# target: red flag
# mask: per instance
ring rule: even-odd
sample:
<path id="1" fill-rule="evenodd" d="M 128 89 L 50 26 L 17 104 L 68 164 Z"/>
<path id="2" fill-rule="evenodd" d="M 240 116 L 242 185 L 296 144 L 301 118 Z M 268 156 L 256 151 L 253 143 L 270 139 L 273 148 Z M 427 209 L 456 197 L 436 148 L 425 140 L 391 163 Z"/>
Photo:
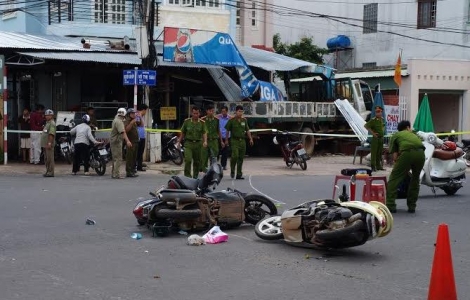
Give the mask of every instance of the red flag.
<path id="1" fill-rule="evenodd" d="M 401 53 L 400 53 L 397 60 L 395 68 L 394 80 L 396 84 L 400 87 L 401 83 Z"/>

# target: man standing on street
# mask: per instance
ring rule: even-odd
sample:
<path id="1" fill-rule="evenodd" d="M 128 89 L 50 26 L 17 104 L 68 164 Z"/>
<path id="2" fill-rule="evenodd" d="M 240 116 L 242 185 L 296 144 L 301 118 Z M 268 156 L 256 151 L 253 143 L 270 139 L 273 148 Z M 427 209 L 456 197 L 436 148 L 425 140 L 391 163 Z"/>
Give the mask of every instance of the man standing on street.
<path id="1" fill-rule="evenodd" d="M 112 157 L 112 179 L 120 179 L 120 169 L 122 158 L 122 154 L 123 140 L 125 140 L 128 149 L 132 147 L 132 144 L 129 140 L 127 136 L 124 124 L 124 120 L 126 113 L 125 108 L 118 108 L 117 114 L 112 123 L 112 127 L 110 137 L 110 142 Z"/>
<path id="2" fill-rule="evenodd" d="M 40 164 L 41 148 L 41 133 L 39 132 L 43 130 L 43 125 L 44 119 L 43 115 L 44 109 L 44 105 L 38 104 L 35 111 L 31 114 L 30 118 L 30 122 L 31 130 L 36 132 L 31 133 L 31 153 L 30 162 L 36 164 Z"/>
<path id="3" fill-rule="evenodd" d="M 225 145 L 225 140 L 230 137 L 229 136 L 227 131 L 225 127 L 228 121 L 230 120 L 231 116 L 228 115 L 228 108 L 227 106 L 223 106 L 221 110 L 221 114 L 217 116 L 219 120 L 219 131 L 220 129 L 222 139 L 221 140 L 221 164 L 223 168 L 223 170 L 226 170 L 228 153 L 229 153 L 229 149 L 228 145 Z"/>
<path id="4" fill-rule="evenodd" d="M 70 132 L 71 136 L 75 136 L 74 147 L 74 157 L 72 173 L 74 176 L 78 172 L 80 167 L 82 161 L 84 165 L 84 174 L 89 176 L 89 167 L 90 153 L 89 148 L 90 142 L 96 144 L 100 143 L 94 139 L 90 126 L 90 116 L 84 115 L 82 118 L 82 123 L 72 128 Z"/>
<path id="5" fill-rule="evenodd" d="M 143 160 L 143 155 L 145 148 L 146 142 L 145 119 L 146 114 L 148 109 L 148 107 L 146 104 L 142 104 L 138 107 L 138 111 L 136 115 L 136 120 L 139 138 L 137 156 L 137 171 L 147 171 L 143 168 L 147 165 L 144 165 Z"/>
<path id="6" fill-rule="evenodd" d="M 408 213 L 415 213 L 416 204 L 419 194 L 419 177 L 425 161 L 424 147 L 420 138 L 410 130 L 411 125 L 410 122 L 405 120 L 400 122 L 397 127 L 398 131 L 390 138 L 389 152 L 393 154 L 393 159 L 395 163 L 392 171 L 389 177 L 387 187 L 386 205 L 392 213 L 396 213 L 396 205 L 395 201 L 397 196 L 397 191 L 398 187 L 408 175 L 411 168 L 412 174 L 408 190 L 407 199 Z"/>
<path id="7" fill-rule="evenodd" d="M 200 111 L 198 107 L 192 107 L 191 112 L 191 118 L 186 119 L 183 124 L 181 128 L 181 134 L 178 139 L 178 145 L 180 145 L 183 138 L 185 139 L 185 147 L 184 162 L 185 160 L 184 175 L 190 177 L 197 178 L 200 169 L 202 148 L 207 148 L 207 130 L 204 121 L 199 119 Z M 192 163 L 193 174 L 191 177 L 191 164 Z"/>
<path id="8" fill-rule="evenodd" d="M 54 121 L 54 114 L 52 110 L 46 109 L 45 114 L 46 123 L 43 130 L 41 137 L 41 146 L 45 149 L 45 154 L 44 156 L 46 168 L 46 173 L 42 176 L 47 177 L 54 177 L 54 169 L 55 165 L 54 158 L 55 136 L 56 132 L 56 125 Z"/>
<path id="9" fill-rule="evenodd" d="M 371 167 L 372 171 L 383 170 L 382 161 L 383 150 L 384 136 L 384 128 L 385 124 L 383 118 L 382 111 L 383 113 L 382 107 L 376 105 L 375 110 L 375 117 L 370 119 L 364 126 L 367 130 L 371 132 L 373 136 L 371 140 Z"/>
<path id="10" fill-rule="evenodd" d="M 243 162 L 246 151 L 246 139 L 245 135 L 247 135 L 249 139 L 250 146 L 254 145 L 253 144 L 253 140 L 249 128 L 247 120 L 243 116 L 243 107 L 240 105 L 236 107 L 236 114 L 234 118 L 230 119 L 225 127 L 227 132 L 230 136 L 231 158 L 230 162 L 231 172 L 230 171 L 231 178 L 235 178 L 235 167 L 237 167 L 236 179 L 244 179 L 242 171 Z M 229 146 L 228 137 L 225 140 L 225 146 Z"/>
<path id="11" fill-rule="evenodd" d="M 219 125 L 219 119 L 214 116 L 214 106 L 209 105 L 206 110 L 206 115 L 202 119 L 205 123 L 207 131 L 207 138 L 208 148 L 202 148 L 202 152 L 201 156 L 202 158 L 200 167 L 203 172 L 207 169 L 207 165 L 208 159 L 213 157 L 217 157 L 219 152 L 219 140 L 223 148 L 224 144 L 222 138 Z"/>
<path id="12" fill-rule="evenodd" d="M 132 145 L 131 147 L 127 147 L 126 154 L 126 177 L 138 177 L 135 170 L 136 164 L 137 152 L 139 144 L 139 136 L 137 128 L 136 111 L 134 108 L 129 108 L 127 111 L 127 115 L 125 124 L 125 128 L 127 136 Z"/>

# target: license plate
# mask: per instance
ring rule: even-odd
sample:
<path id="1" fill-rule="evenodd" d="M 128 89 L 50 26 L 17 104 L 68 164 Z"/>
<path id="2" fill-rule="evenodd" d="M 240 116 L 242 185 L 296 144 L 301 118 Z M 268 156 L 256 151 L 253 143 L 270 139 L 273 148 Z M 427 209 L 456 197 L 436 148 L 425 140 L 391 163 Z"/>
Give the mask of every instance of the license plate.
<path id="1" fill-rule="evenodd" d="M 99 151 L 100 155 L 107 155 L 107 150 L 105 149 L 100 149 Z"/>
<path id="2" fill-rule="evenodd" d="M 305 149 L 302 148 L 302 149 L 297 150 L 297 154 L 300 156 L 307 154 L 306 153 Z"/>
<path id="3" fill-rule="evenodd" d="M 67 148 L 69 147 L 68 143 L 61 143 L 61 147 L 62 149 Z"/>

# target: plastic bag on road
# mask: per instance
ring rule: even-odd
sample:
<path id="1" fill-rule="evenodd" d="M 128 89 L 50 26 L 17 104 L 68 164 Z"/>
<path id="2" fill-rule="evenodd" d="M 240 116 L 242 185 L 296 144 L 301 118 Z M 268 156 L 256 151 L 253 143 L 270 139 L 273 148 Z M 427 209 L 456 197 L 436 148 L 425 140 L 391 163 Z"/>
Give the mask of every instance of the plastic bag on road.
<path id="1" fill-rule="evenodd" d="M 214 226 L 205 234 L 203 235 L 203 239 L 209 244 L 215 244 L 224 242 L 228 241 L 228 235 L 221 230 L 219 226 Z"/>

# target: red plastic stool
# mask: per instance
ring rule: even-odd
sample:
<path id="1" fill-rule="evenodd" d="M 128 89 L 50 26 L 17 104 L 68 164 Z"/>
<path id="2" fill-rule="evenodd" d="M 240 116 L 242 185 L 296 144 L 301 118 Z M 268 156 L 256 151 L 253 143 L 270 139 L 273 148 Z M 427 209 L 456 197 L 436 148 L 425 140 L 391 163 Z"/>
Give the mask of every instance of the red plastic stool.
<path id="1" fill-rule="evenodd" d="M 371 184 L 370 189 L 369 195 L 366 195 L 366 185 L 363 186 L 363 194 L 362 198 L 364 202 L 375 201 L 381 202 L 381 203 L 385 204 L 385 201 L 386 193 L 384 184 Z"/>

